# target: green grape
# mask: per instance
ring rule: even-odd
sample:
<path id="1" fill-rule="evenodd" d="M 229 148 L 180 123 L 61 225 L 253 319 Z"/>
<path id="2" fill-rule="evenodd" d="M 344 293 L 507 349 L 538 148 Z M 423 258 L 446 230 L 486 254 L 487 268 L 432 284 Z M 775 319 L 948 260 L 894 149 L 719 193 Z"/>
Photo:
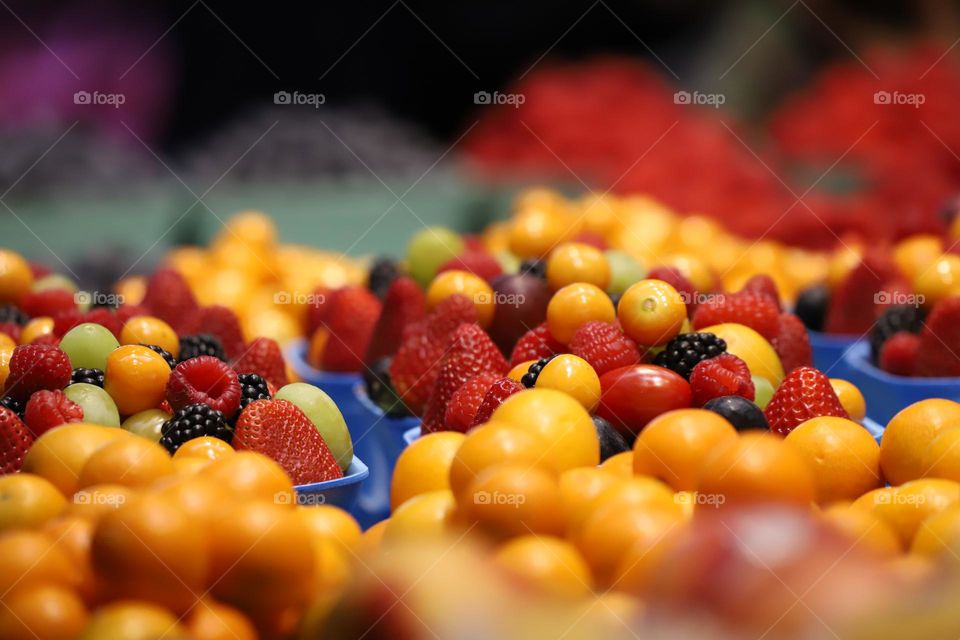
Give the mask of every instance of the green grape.
<path id="1" fill-rule="evenodd" d="M 751 376 L 755 387 L 755 402 L 761 409 L 765 409 L 773 395 L 775 390 L 770 381 L 763 377 L 757 376 Z"/>
<path id="2" fill-rule="evenodd" d="M 444 263 L 463 252 L 465 246 L 460 236 L 453 231 L 444 227 L 427 227 L 414 235 L 409 242 L 407 249 L 407 263 L 409 271 L 412 277 L 424 286 L 428 285 L 435 275 L 438 268 Z"/>
<path id="3" fill-rule="evenodd" d="M 84 412 L 84 422 L 107 426 L 120 427 L 119 413 L 115 403 L 109 394 L 103 389 L 97 386 L 86 383 L 70 384 L 63 393 L 71 400 L 82 407 Z"/>
<path id="4" fill-rule="evenodd" d="M 59 346 L 68 355 L 72 368 L 93 368 L 105 370 L 108 355 L 114 350 L 120 346 L 115 336 L 106 328 L 101 325 L 93 323 L 83 323 L 73 328 L 64 335 Z"/>
<path id="5" fill-rule="evenodd" d="M 38 292 L 56 289 L 62 289 L 75 294 L 78 290 L 77 285 L 71 280 L 65 276 L 58 274 L 50 274 L 35 281 L 32 286 L 33 292 Z"/>
<path id="6" fill-rule="evenodd" d="M 648 272 L 642 264 L 626 253 L 616 250 L 609 250 L 605 253 L 611 272 L 611 279 L 607 291 L 612 294 L 621 294 L 633 284 L 645 278 Z"/>
<path id="7" fill-rule="evenodd" d="M 173 416 L 159 409 L 148 409 L 132 415 L 125 420 L 121 426 L 121 428 L 139 436 L 146 438 L 155 442 L 159 442 L 161 435 L 161 430 L 164 423 Z"/>
<path id="8" fill-rule="evenodd" d="M 504 273 L 512 274 L 518 272 L 521 262 L 513 253 L 507 250 L 496 251 L 494 257 L 499 263 Z"/>

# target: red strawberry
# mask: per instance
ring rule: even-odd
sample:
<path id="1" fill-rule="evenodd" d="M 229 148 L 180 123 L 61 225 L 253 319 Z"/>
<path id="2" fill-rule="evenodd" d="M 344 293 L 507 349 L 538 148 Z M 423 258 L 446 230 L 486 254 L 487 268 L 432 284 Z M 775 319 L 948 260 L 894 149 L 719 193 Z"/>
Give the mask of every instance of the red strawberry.
<path id="1" fill-rule="evenodd" d="M 180 329 L 176 329 L 179 335 L 211 334 L 219 340 L 226 354 L 231 360 L 241 356 L 245 347 L 245 342 L 239 321 L 234 312 L 223 306 L 215 305 L 196 309 L 182 324 Z"/>
<path id="2" fill-rule="evenodd" d="M 285 363 L 280 346 L 276 341 L 270 338 L 258 337 L 247 346 L 239 359 L 234 363 L 233 368 L 238 374 L 254 373 L 260 376 L 278 388 L 288 384 L 288 380 Z"/>
<path id="3" fill-rule="evenodd" d="M 424 317 L 426 300 L 423 291 L 413 279 L 406 276 L 399 276 L 392 281 L 387 290 L 383 304 L 383 308 L 373 333 L 366 355 L 366 361 L 371 363 L 382 357 L 393 355 L 401 345 L 405 328 Z"/>
<path id="4" fill-rule="evenodd" d="M 164 267 L 159 269 L 149 277 L 141 304 L 150 310 L 151 314 L 165 321 L 179 333 L 183 335 L 183 324 L 189 320 L 194 311 L 198 310 L 198 304 L 185 278 L 178 272 L 171 268 Z"/>
<path id="5" fill-rule="evenodd" d="M 397 394 L 414 414 L 418 415 L 422 413 L 439 372 L 439 364 L 449 344 L 451 334 L 463 323 L 476 323 L 477 317 L 475 307 L 469 299 L 461 295 L 454 295 L 445 299 L 427 316 L 421 321 L 408 326 L 404 333 L 403 343 L 391 363 L 389 373 Z"/>
<path id="6" fill-rule="evenodd" d="M 482 328 L 475 324 L 464 324 L 454 331 L 447 350 L 440 364 L 439 373 L 427 402 L 423 417 L 422 432 L 427 433 L 442 430 L 444 426 L 443 421 L 446 408 L 455 391 L 469 379 L 482 373 L 489 372 L 495 373 L 498 377 L 506 374 L 509 367 L 499 350 Z"/>
<path id="7" fill-rule="evenodd" d="M 472 426 L 477 410 L 490 387 L 501 376 L 491 372 L 485 372 L 473 377 L 460 386 L 453 394 L 446 408 L 444 419 L 444 430 L 465 432 Z"/>
<path id="8" fill-rule="evenodd" d="M 658 279 L 668 283 L 672 286 L 680 293 L 686 304 L 688 315 L 692 315 L 697 306 L 699 296 L 694 286 L 680 271 L 675 268 L 666 266 L 658 266 L 648 272 L 648 279 Z"/>
<path id="9" fill-rule="evenodd" d="M 221 411 L 228 420 L 238 412 L 241 396 L 241 390 L 237 374 L 227 364 L 212 356 L 198 356 L 179 363 L 170 375 L 166 389 L 166 398 L 174 411 L 178 411 L 188 405 L 198 403 L 206 404 L 216 410 Z"/>
<path id="10" fill-rule="evenodd" d="M 916 356 L 916 366 L 915 375 L 928 377 L 933 376 L 960 376 L 960 296 L 943 299 L 936 303 L 926 320 L 920 335 L 920 343 Z"/>
<path id="11" fill-rule="evenodd" d="M 628 338 L 616 324 L 599 321 L 590 321 L 578 328 L 568 346 L 571 353 L 587 361 L 593 368 L 599 376 L 613 369 L 640 363 L 641 355 L 634 341 Z"/>
<path id="12" fill-rule="evenodd" d="M 825 329 L 827 333 L 860 335 L 869 331 L 875 320 L 875 303 L 885 283 L 897 277 L 897 271 L 890 258 L 871 253 L 865 256 L 862 260 L 833 291 L 825 323 Z"/>
<path id="13" fill-rule="evenodd" d="M 18 304 L 24 312 L 32 318 L 43 317 L 54 317 L 62 313 L 75 310 L 76 306 L 75 294 L 65 289 L 49 289 L 42 291 L 35 291 L 25 294 Z"/>
<path id="14" fill-rule="evenodd" d="M 908 376 L 913 376 L 916 369 L 917 355 L 921 345 L 921 337 L 908 331 L 901 331 L 896 333 L 883 343 L 879 356 L 879 365 L 882 370 L 895 375 Z"/>
<path id="15" fill-rule="evenodd" d="M 47 431 L 59 425 L 74 422 L 82 422 L 84 418 L 84 412 L 82 407 L 69 399 L 60 389 L 55 390 L 44 390 L 38 391 L 31 395 L 25 409 L 24 420 L 33 435 L 38 437 Z"/>
<path id="16" fill-rule="evenodd" d="M 295 485 L 316 483 L 343 477 L 343 472 L 320 433 L 306 415 L 294 404 L 285 400 L 257 400 L 248 405 L 237 420 L 232 445 L 238 450 L 248 450 L 258 452 L 275 460 L 285 471 Z"/>
<path id="17" fill-rule="evenodd" d="M 51 390 L 62 389 L 70 383 L 72 370 L 68 356 L 56 346 L 44 345 L 22 345 L 15 348 L 9 362 L 9 370 L 4 393 L 25 402 L 34 392 L 46 389 Z"/>
<path id="18" fill-rule="evenodd" d="M 737 395 L 750 400 L 755 399 L 755 389 L 749 369 L 744 361 L 732 354 L 726 353 L 701 361 L 693 368 L 689 380 L 692 393 L 692 402 L 694 406 L 702 406 L 712 399 L 730 395 Z"/>
<path id="19" fill-rule="evenodd" d="M 332 297 L 333 291 L 324 287 L 318 287 L 311 293 L 306 306 L 306 335 L 312 335 L 316 330 L 322 326 L 325 321 L 330 307 L 329 303 Z"/>
<path id="20" fill-rule="evenodd" d="M 461 270 L 470 272 L 489 282 L 503 273 L 502 265 L 491 255 L 484 250 L 468 250 L 442 264 L 436 273 L 440 273 L 449 270 Z"/>
<path id="21" fill-rule="evenodd" d="M 737 293 L 712 296 L 698 305 L 692 319 L 693 327 L 698 330 L 711 325 L 730 322 L 742 324 L 752 328 L 766 338 L 773 339 L 779 331 L 779 319 L 780 311 L 777 303 L 767 295 L 748 291 L 742 291 Z"/>
<path id="22" fill-rule="evenodd" d="M 768 295 L 777 303 L 778 307 L 782 307 L 778 288 L 774 280 L 768 274 L 756 274 L 747 280 L 740 291 L 748 291 Z"/>
<path id="23" fill-rule="evenodd" d="M 832 387 L 828 377 L 822 372 L 812 367 L 803 366 L 795 369 L 787 375 L 775 392 L 764 412 L 771 430 L 785 436 L 798 425 L 812 418 L 823 416 L 831 416 L 849 418 Z"/>
<path id="24" fill-rule="evenodd" d="M 522 384 L 509 378 L 500 378 L 492 384 L 483 398 L 476 412 L 473 422 L 471 426 L 474 426 L 488 422 L 494 412 L 508 397 L 525 389 Z"/>
<path id="25" fill-rule="evenodd" d="M 359 372 L 363 367 L 364 358 L 381 310 L 381 302 L 373 293 L 364 287 L 346 287 L 335 292 L 330 303 L 330 309 L 322 328 L 329 332 L 321 357 L 321 365 L 324 370 L 338 372 Z"/>
<path id="26" fill-rule="evenodd" d="M 797 367 L 812 365 L 812 351 L 807 330 L 802 321 L 795 315 L 791 313 L 781 313 L 779 320 L 779 332 L 770 342 L 780 358 L 785 374 Z"/>
<path id="27" fill-rule="evenodd" d="M 4 322 L 0 324 L 0 333 L 6 334 L 16 342 L 19 342 L 21 331 L 21 326 L 13 322 Z"/>
<path id="28" fill-rule="evenodd" d="M 511 353 L 510 361 L 511 367 L 527 361 L 537 360 L 564 352 L 567 348 L 554 338 L 550 333 L 546 323 L 542 323 L 522 336 L 517 342 Z"/>
<path id="29" fill-rule="evenodd" d="M 0 405 L 0 475 L 4 475 L 17 472 L 21 469 L 24 458 L 34 441 L 34 437 L 26 426 L 14 412 Z"/>

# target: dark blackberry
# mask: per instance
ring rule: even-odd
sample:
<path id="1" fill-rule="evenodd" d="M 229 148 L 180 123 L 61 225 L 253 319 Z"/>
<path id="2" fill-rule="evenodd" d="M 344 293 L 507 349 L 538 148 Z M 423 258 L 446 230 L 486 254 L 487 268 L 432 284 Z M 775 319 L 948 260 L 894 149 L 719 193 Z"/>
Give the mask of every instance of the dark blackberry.
<path id="1" fill-rule="evenodd" d="M 546 279 L 546 265 L 545 261 L 537 259 L 528 259 L 521 262 L 518 273 L 523 274 L 528 274 L 544 280 Z"/>
<path id="2" fill-rule="evenodd" d="M 103 388 L 105 380 L 105 375 L 103 371 L 95 368 L 75 368 L 72 373 L 71 380 L 71 384 L 80 383 L 84 383 L 89 384 Z"/>
<path id="3" fill-rule="evenodd" d="M 666 347 L 656 357 L 654 363 L 672 370 L 687 379 L 695 365 L 704 360 L 717 356 L 726 351 L 726 344 L 724 340 L 711 333 L 700 332 L 680 334 L 667 343 Z"/>
<path id="4" fill-rule="evenodd" d="M 207 334 L 199 334 L 180 337 L 180 351 L 179 356 L 180 362 L 193 358 L 205 355 L 216 357 L 222 361 L 227 362 L 227 358 L 221 342 L 214 336 Z"/>
<path id="5" fill-rule="evenodd" d="M 906 305 L 889 306 L 880 316 L 875 323 L 870 333 L 869 339 L 871 350 L 871 355 L 874 362 L 878 362 L 882 345 L 897 332 L 906 331 L 917 334 L 921 331 L 926 313 L 918 307 Z"/>
<path id="6" fill-rule="evenodd" d="M 256 374 L 249 373 L 247 374 L 239 374 L 238 378 L 241 388 L 240 412 L 252 402 L 262 399 L 271 399 L 271 397 L 267 383 L 262 377 Z"/>
<path id="7" fill-rule="evenodd" d="M 830 298 L 830 293 L 826 285 L 815 285 L 800 292 L 796 300 L 794 312 L 809 330 L 818 331 L 823 331 Z"/>
<path id="8" fill-rule="evenodd" d="M 527 388 L 533 388 L 540 373 L 546 364 L 556 356 L 550 356 L 548 357 L 542 358 L 529 366 L 528 371 L 521 378 L 521 383 Z"/>
<path id="9" fill-rule="evenodd" d="M 7 395 L 7 396 L 0 397 L 0 405 L 12 411 L 22 418 L 25 408 L 24 403 L 11 396 Z"/>
<path id="10" fill-rule="evenodd" d="M 171 370 L 175 368 L 177 364 L 177 360 L 173 357 L 171 353 L 156 345 L 144 344 L 140 345 L 150 349 L 161 356 L 167 363 Z"/>
<path id="11" fill-rule="evenodd" d="M 411 416 L 412 413 L 395 391 L 390 377 L 389 370 L 392 358 L 384 357 L 378 359 L 365 369 L 363 375 L 368 396 L 370 400 L 389 416 L 398 418 Z"/>
<path id="12" fill-rule="evenodd" d="M 401 273 L 398 265 L 394 259 L 387 256 L 381 256 L 375 260 L 368 274 L 367 288 L 377 296 L 381 300 L 385 298 L 388 288 L 393 281 Z"/>
<path id="13" fill-rule="evenodd" d="M 186 406 L 175 413 L 172 418 L 164 423 L 161 428 L 160 444 L 165 447 L 170 454 L 174 454 L 184 442 L 203 436 L 211 436 L 231 443 L 234 431 L 228 424 L 222 412 L 215 410 L 203 403 L 197 403 Z"/>
<path id="14" fill-rule="evenodd" d="M 22 326 L 28 323 L 30 319 L 30 317 L 14 304 L 0 306 L 0 323 L 10 322 Z"/>

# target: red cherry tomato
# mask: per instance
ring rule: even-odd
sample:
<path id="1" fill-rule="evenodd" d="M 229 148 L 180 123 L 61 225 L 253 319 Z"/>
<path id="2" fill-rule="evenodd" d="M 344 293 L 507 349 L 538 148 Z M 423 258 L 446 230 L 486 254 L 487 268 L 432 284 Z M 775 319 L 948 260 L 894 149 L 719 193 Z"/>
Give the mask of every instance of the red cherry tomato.
<path id="1" fill-rule="evenodd" d="M 666 411 L 691 407 L 691 391 L 689 383 L 681 376 L 670 370 L 656 365 L 638 364 L 612 370 L 601 376 L 601 399 L 596 413 L 607 420 L 620 432 L 631 437 L 639 433 L 648 422 Z"/>

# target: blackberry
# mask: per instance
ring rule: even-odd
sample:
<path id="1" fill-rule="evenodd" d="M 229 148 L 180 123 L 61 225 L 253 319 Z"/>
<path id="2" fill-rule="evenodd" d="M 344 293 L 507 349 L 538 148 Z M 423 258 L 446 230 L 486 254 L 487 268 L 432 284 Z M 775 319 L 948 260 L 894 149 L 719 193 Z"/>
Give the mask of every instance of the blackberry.
<path id="1" fill-rule="evenodd" d="M 239 374 L 238 378 L 241 388 L 240 412 L 253 401 L 263 399 L 271 399 L 271 397 L 267 383 L 262 377 L 256 374 L 249 373 L 247 374 Z"/>
<path id="2" fill-rule="evenodd" d="M 700 332 L 680 334 L 667 343 L 666 347 L 656 357 L 654 363 L 672 370 L 688 380 L 695 365 L 704 360 L 717 356 L 726 351 L 726 344 L 724 340 L 711 333 Z"/>
<path id="3" fill-rule="evenodd" d="M 222 361 L 227 362 L 227 358 L 222 345 L 217 337 L 207 334 L 199 334 L 180 337 L 180 350 L 179 357 L 181 362 L 193 358 L 205 355 L 216 357 Z"/>
<path id="4" fill-rule="evenodd" d="M 530 365 L 527 372 L 521 378 L 521 383 L 527 388 L 533 388 L 540 373 L 549 361 L 553 359 L 554 356 L 549 356 L 541 359 Z"/>
<path id="5" fill-rule="evenodd" d="M 411 416 L 412 413 L 395 391 L 390 377 L 389 370 L 392 358 L 384 357 L 376 360 L 363 373 L 366 388 L 369 399 L 390 417 L 398 418 Z"/>
<path id="6" fill-rule="evenodd" d="M 24 403 L 11 396 L 0 397 L 0 404 L 16 414 L 22 418 L 25 408 Z"/>
<path id="7" fill-rule="evenodd" d="M 203 436 L 211 436 L 231 443 L 234 431 L 228 424 L 222 412 L 215 410 L 203 403 L 195 403 L 187 406 L 176 412 L 173 417 L 162 425 L 160 443 L 172 456 L 184 442 Z"/>
<path id="8" fill-rule="evenodd" d="M 522 275 L 528 274 L 541 279 L 546 280 L 546 265 L 545 261 L 537 259 L 528 259 L 521 262 L 518 273 Z"/>
<path id="9" fill-rule="evenodd" d="M 177 364 L 177 360 L 173 357 L 171 353 L 156 345 L 144 344 L 140 345 L 150 349 L 161 356 L 166 362 L 171 369 L 171 370 L 175 368 Z"/>
<path id="10" fill-rule="evenodd" d="M 22 326 L 28 323 L 30 319 L 30 317 L 14 304 L 0 306 L 0 323 L 10 322 Z"/>
<path id="11" fill-rule="evenodd" d="M 84 383 L 89 384 L 103 388 L 105 380 L 105 375 L 103 371 L 95 368 L 74 368 L 71 377 L 71 384 L 80 383 Z"/>
<path id="12" fill-rule="evenodd" d="M 825 321 L 830 298 L 829 289 L 824 285 L 815 285 L 800 292 L 796 300 L 794 312 L 809 330 L 818 331 L 823 331 Z"/>
<path id="13" fill-rule="evenodd" d="M 367 288 L 377 296 L 381 300 L 385 298 L 388 288 L 393 281 L 400 273 L 399 267 L 395 260 L 387 256 L 381 256 L 375 260 L 368 274 Z"/>
<path id="14" fill-rule="evenodd" d="M 906 331 L 917 334 L 921 331 L 926 313 L 918 307 L 906 305 L 898 305 L 887 308 L 876 321 L 870 333 L 869 340 L 873 362 L 878 362 L 881 349 L 883 344 L 896 333 L 902 331 Z"/>

